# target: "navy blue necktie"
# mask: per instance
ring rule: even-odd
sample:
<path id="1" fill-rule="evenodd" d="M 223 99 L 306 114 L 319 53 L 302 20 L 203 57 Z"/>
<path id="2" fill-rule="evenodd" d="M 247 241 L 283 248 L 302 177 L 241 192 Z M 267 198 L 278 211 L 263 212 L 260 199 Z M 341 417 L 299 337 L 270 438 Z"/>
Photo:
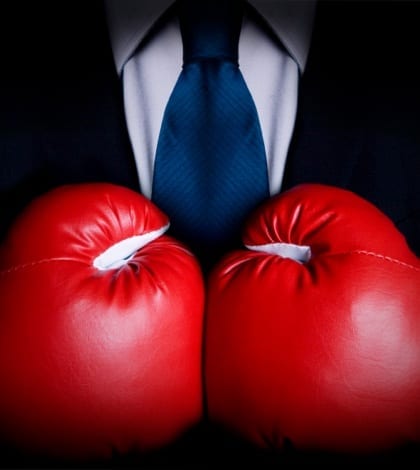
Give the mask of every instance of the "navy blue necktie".
<path id="1" fill-rule="evenodd" d="M 169 215 L 173 234 L 190 245 L 197 255 L 211 258 L 221 254 L 239 240 L 240 232 L 244 220 L 251 210 L 268 196 L 268 179 L 264 145 L 255 105 L 238 66 L 238 47 L 242 18 L 243 2 L 224 0 L 177 1 L 183 45 L 183 68 L 165 110 L 156 153 L 152 198 L 158 206 Z"/>

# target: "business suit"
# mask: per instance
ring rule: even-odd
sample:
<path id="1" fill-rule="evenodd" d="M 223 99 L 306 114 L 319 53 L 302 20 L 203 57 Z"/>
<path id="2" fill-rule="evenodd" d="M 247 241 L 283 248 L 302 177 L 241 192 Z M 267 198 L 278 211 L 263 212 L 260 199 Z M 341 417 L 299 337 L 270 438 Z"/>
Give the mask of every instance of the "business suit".
<path id="1" fill-rule="evenodd" d="M 419 253 L 420 224 L 419 220 L 420 196 L 416 182 L 419 174 L 419 139 L 416 128 L 419 121 L 419 91 L 414 70 L 408 68 L 400 75 L 386 68 L 387 54 L 391 57 L 397 51 L 405 61 L 415 45 L 415 28 L 402 22 L 413 21 L 419 9 L 414 3 L 399 8 L 392 3 L 382 5 L 379 13 L 377 4 L 365 5 L 320 3 L 306 71 L 300 85 L 297 122 L 286 165 L 283 189 L 304 181 L 314 181 L 346 187 L 369 199 L 387 213 L 404 233 L 415 251 Z M 91 180 L 107 180 L 139 190 L 133 155 L 125 124 L 121 88 L 114 66 L 101 2 L 92 2 L 78 17 L 77 10 L 71 13 L 45 2 L 45 17 L 56 19 L 39 28 L 37 21 L 31 21 L 15 50 L 5 51 L 9 72 L 2 87 L 1 148 L 2 167 L 0 185 L 2 201 L 2 235 L 12 219 L 31 198 L 47 189 L 64 183 Z M 60 58 L 51 60 L 51 38 L 56 38 L 61 45 Z M 401 38 L 398 42 L 386 35 L 388 23 L 392 19 Z M 383 25 L 371 40 L 370 25 L 374 24 L 375 14 L 380 15 Z M 30 54 L 22 65 L 15 53 L 19 48 L 22 53 Z M 28 16 L 32 19 L 43 11 L 38 9 Z M 331 45 L 330 37 L 339 37 Z M 354 20 L 354 30 L 347 25 Z"/>
<path id="2" fill-rule="evenodd" d="M 312 181 L 346 187 L 369 199 L 390 216 L 407 238 L 413 250 L 420 255 L 420 194 L 418 182 L 420 173 L 420 90 L 418 74 L 409 67 L 400 75 L 387 68 L 388 58 L 398 51 L 400 61 L 406 62 L 415 46 L 415 17 L 419 18 L 420 8 L 413 2 L 403 7 L 387 3 L 380 6 L 381 14 L 377 4 L 321 2 L 318 9 L 309 61 L 300 85 L 298 115 L 285 170 L 283 190 L 305 181 Z M 49 2 L 30 6 L 26 27 L 13 52 L 8 50 L 3 37 L 3 56 L 9 72 L 2 76 L 0 91 L 2 100 L 0 138 L 1 235 L 3 236 L 15 216 L 35 196 L 61 184 L 88 181 L 109 181 L 139 190 L 136 168 L 125 123 L 121 86 L 113 61 L 102 2 L 93 0 L 86 5 L 72 2 L 69 8 Z M 394 40 L 387 33 L 391 20 L 396 22 L 400 38 Z M 60 46 L 60 57 L 53 59 L 51 41 Z M 378 24 L 378 14 L 382 22 L 372 37 L 371 27 Z M 186 449 L 190 437 L 179 448 Z M 52 15 L 55 21 L 44 21 Z M 12 20 L 8 26 L 18 26 Z M 217 436 L 215 442 L 225 442 Z M 12 17 L 17 13 L 11 8 Z"/>

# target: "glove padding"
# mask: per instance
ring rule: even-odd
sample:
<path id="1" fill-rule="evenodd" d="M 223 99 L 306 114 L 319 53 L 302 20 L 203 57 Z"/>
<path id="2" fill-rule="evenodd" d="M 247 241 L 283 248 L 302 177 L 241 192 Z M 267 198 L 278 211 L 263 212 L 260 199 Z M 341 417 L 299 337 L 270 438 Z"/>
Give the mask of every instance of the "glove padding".
<path id="1" fill-rule="evenodd" d="M 200 268 L 196 260 L 184 246 L 164 233 L 168 226 L 168 218 L 146 198 L 126 188 L 103 183 L 62 186 L 33 201 L 15 222 L 1 250 L 0 285 L 0 434 L 3 442 L 23 452 L 50 458 L 83 459 L 106 459 L 111 456 L 147 452 L 172 442 L 202 418 L 202 334 L 204 302 L 204 286 Z"/>
<path id="2" fill-rule="evenodd" d="M 240 435 L 257 446 L 283 450 L 286 444 L 303 451 L 360 452 L 379 452 L 420 440 L 420 261 L 410 250 L 403 236 L 386 216 L 369 202 L 346 190 L 315 184 L 303 184 L 272 198 L 250 216 L 242 237 L 246 247 L 226 255 L 212 272 L 209 279 L 206 317 L 205 378 L 209 419 Z"/>

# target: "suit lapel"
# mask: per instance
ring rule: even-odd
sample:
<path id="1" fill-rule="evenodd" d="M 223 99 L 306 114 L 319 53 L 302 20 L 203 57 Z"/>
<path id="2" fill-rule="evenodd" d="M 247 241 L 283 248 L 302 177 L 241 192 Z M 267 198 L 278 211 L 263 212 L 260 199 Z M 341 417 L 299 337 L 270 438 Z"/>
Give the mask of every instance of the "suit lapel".
<path id="1" fill-rule="evenodd" d="M 102 2 L 95 2 L 85 8 L 83 18 L 79 19 L 77 35 L 66 30 L 74 28 L 74 23 L 68 19 L 63 25 L 62 53 L 55 64 L 54 74 L 49 77 L 48 91 L 43 97 L 43 108 L 49 110 L 46 114 L 48 119 L 45 143 L 48 165 L 55 181 L 55 185 L 69 182 L 102 181 L 112 182 L 139 190 L 138 176 L 133 153 L 125 121 L 122 86 L 114 65 L 110 41 L 108 35 L 105 12 Z M 68 57 L 74 58 L 71 62 Z"/>
<path id="2" fill-rule="evenodd" d="M 360 109 L 357 104 L 357 97 L 352 90 L 350 76 L 344 73 L 337 79 L 334 71 L 343 64 L 337 64 L 336 59 L 339 55 L 337 44 L 331 45 L 331 36 L 329 30 L 330 18 L 322 12 L 316 17 L 311 48 L 306 67 L 300 81 L 296 122 L 289 150 L 282 189 L 286 189 L 303 182 L 315 182 L 346 187 L 350 184 L 353 170 L 359 156 L 362 141 L 359 123 Z"/>
<path id="3" fill-rule="evenodd" d="M 348 126 L 351 117 L 342 115 L 347 112 L 345 106 L 339 106 L 340 98 L 319 94 L 319 89 L 312 88 L 318 82 L 310 83 L 305 80 L 300 89 L 299 104 L 295 127 L 288 155 L 284 178 L 283 189 L 305 182 L 315 182 L 345 187 L 349 185 L 354 167 L 360 154 L 361 146 L 360 130 L 356 127 Z"/>

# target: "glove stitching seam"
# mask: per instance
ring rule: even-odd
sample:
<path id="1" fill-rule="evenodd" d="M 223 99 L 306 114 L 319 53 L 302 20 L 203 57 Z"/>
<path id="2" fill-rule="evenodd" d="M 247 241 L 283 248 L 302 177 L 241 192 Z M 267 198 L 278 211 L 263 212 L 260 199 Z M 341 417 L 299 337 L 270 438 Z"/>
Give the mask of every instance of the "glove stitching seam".
<path id="1" fill-rule="evenodd" d="M 18 271 L 23 269 L 30 268 L 36 266 L 40 264 L 44 264 L 52 262 L 63 261 L 79 263 L 84 265 L 88 265 L 88 263 L 85 263 L 81 261 L 72 259 L 70 258 L 52 258 L 48 259 L 43 259 L 41 260 L 23 264 L 15 266 L 12 267 L 2 271 L 0 271 L 0 275 L 3 275 Z"/>
<path id="2" fill-rule="evenodd" d="M 394 263 L 416 271 L 420 272 L 420 268 L 412 265 L 408 263 L 392 258 L 388 256 L 383 255 L 373 252 L 366 251 L 362 250 L 357 250 L 353 253 L 369 256 L 371 256 L 382 259 L 382 260 Z"/>

